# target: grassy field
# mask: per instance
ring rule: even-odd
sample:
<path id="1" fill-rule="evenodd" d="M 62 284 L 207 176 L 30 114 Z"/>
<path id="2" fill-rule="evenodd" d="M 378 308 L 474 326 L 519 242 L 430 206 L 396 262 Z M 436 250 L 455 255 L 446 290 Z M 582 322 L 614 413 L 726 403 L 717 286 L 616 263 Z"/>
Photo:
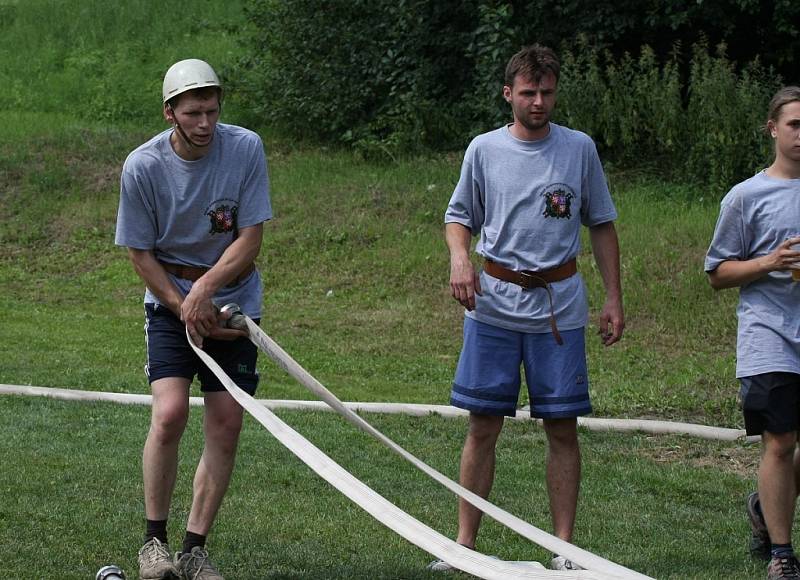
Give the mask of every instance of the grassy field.
<path id="1" fill-rule="evenodd" d="M 457 176 L 459 160 L 456 155 L 403 161 L 388 165 L 369 163 L 345 152 L 289 150 L 268 143 L 276 218 L 267 226 L 259 264 L 265 278 L 264 328 L 316 376 L 345 399 L 445 403 L 459 347 L 462 312 L 447 292 L 448 256 L 442 240 L 442 214 Z M 0 145 L 7 168 L 6 218 L 0 226 L 4 250 L 0 301 L 8 312 L 25 312 L 25 317 L 13 316 L 0 331 L 17 339 L 2 341 L 2 382 L 137 392 L 148 390 L 140 372 L 143 358 L 141 286 L 122 250 L 113 246 L 119 165 L 128 151 L 146 136 L 140 133 L 83 131 L 76 134 L 42 136 Z M 627 321 L 626 337 L 619 345 L 604 350 L 591 335 L 589 343 L 594 398 L 598 415 L 675 418 L 732 427 L 739 425 L 733 376 L 735 292 L 713 293 L 702 274 L 702 260 L 717 212 L 713 201 L 691 199 L 691 192 L 617 179 L 613 186 L 618 207 Z M 275 398 L 306 397 L 305 393 L 265 365 L 265 395 Z M 587 248 L 579 258 L 596 310 L 602 303 L 602 287 Z M 67 337 L 53 349 L 51 334 Z M 18 340 L 28 347 L 21 353 Z"/>
<path id="2" fill-rule="evenodd" d="M 149 410 L 143 407 L 74 403 L 6 396 L 0 400 L 0 450 L 6 467 L 0 472 L 0 550 L 3 578 L 87 579 L 104 563 L 114 562 L 133 573 L 140 536 L 141 492 L 139 457 Z M 754 451 L 678 438 L 585 433 L 583 498 L 575 541 L 584 548 L 657 578 L 724 578 L 745 580 L 761 575 L 762 565 L 750 561 L 744 548 L 747 531 L 741 501 L 748 490 Z M 246 421 L 235 476 L 209 546 L 228 578 L 279 579 L 322 578 L 343 579 L 440 578 L 423 570 L 431 557 L 385 529 L 318 478 L 253 421 Z M 443 534 L 455 534 L 454 496 L 330 413 L 282 412 L 281 417 L 384 496 Z M 543 478 L 544 434 L 532 424 L 510 423 L 498 449 L 498 477 L 492 501 L 537 526 L 549 528 Z M 369 415 L 367 420 L 445 474 L 455 478 L 464 422 L 449 419 Z M 173 543 L 179 540 L 188 510 L 192 466 L 200 452 L 200 413 L 194 413 L 185 438 L 170 532 Z M 487 519 L 479 543 L 480 550 L 508 559 L 548 559 L 548 553 Z"/>
<path id="3" fill-rule="evenodd" d="M 140 0 L 109 9 L 101 2 L 0 2 L 0 81 L 11 91 L 10 105 L 0 113 L 0 310 L 0 382 L 145 394 L 142 288 L 122 249 L 113 246 L 120 166 L 128 152 L 160 129 L 159 78 L 171 61 L 188 56 L 209 57 L 225 71 L 238 54 L 236 31 L 244 25 L 239 3 L 202 2 L 167 17 L 155 2 Z M 442 215 L 458 174 L 460 153 L 377 164 L 346 152 L 304 147 L 255 126 L 266 140 L 276 217 L 267 227 L 259 263 L 265 282 L 263 328 L 307 369 L 344 400 L 446 403 L 460 344 L 462 313 L 447 289 L 448 257 L 442 238 Z M 589 329 L 590 372 L 596 416 L 676 419 L 741 428 L 733 378 L 736 292 L 713 293 L 702 274 L 702 261 L 718 211 L 715 195 L 614 170 L 609 175 L 618 208 L 627 327 L 622 343 L 604 350 Z M 140 455 L 148 418 L 147 409 L 0 396 L 0 578 L 87 578 L 105 563 L 116 562 L 132 573 L 141 531 Z M 677 438 L 584 433 L 585 477 L 576 543 L 657 578 L 750 578 L 763 575 L 763 567 L 746 558 L 743 499 L 753 485 L 758 448 Z M 423 578 L 427 555 L 382 528 L 305 468 L 252 421 L 247 421 L 235 480 L 210 543 L 216 558 L 230 578 Z M 285 412 L 280 416 L 383 494 L 444 534 L 455 532 L 455 499 L 332 415 Z M 548 530 L 543 488 L 543 433 L 533 425 L 512 424 L 502 440 L 494 502 Z M 369 416 L 377 427 L 443 472 L 455 478 L 465 423 L 455 419 Z M 185 439 L 170 535 L 176 543 L 187 514 L 192 467 L 201 449 L 199 413 L 195 412 Z M 488 522 L 479 548 L 508 559 L 547 559 L 543 550 Z M 262 357 L 260 398 L 310 398 L 309 394 Z M 593 316 L 603 301 L 600 281 L 586 244 L 578 263 L 590 289 Z M 245 118 L 232 94 L 223 119 L 233 123 Z"/>

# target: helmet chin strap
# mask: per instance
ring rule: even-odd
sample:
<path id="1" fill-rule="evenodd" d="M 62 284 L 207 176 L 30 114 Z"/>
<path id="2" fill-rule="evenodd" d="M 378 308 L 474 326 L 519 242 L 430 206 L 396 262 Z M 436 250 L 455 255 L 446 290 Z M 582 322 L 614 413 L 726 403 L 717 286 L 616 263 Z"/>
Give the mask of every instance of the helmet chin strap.
<path id="1" fill-rule="evenodd" d="M 177 132 L 179 136 L 184 142 L 190 151 L 202 147 L 202 146 L 192 141 L 185 132 L 181 126 L 178 122 L 175 112 L 171 105 L 168 103 L 167 105 L 172 114 L 171 120 L 174 128 Z"/>

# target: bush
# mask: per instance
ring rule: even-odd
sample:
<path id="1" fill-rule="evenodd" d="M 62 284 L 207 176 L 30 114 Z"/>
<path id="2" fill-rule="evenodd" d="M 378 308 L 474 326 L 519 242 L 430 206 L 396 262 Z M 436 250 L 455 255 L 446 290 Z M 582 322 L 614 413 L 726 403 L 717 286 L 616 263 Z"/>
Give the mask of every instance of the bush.
<path id="1" fill-rule="evenodd" d="M 562 48 L 562 74 L 555 120 L 593 136 L 604 153 L 627 165 L 647 160 L 672 158 L 679 149 L 682 114 L 681 88 L 676 56 L 660 66 L 654 52 L 646 45 L 637 60 L 626 54 L 616 61 L 608 51 L 601 52 L 590 45 L 585 37 L 580 37 L 572 48 Z"/>
<path id="2" fill-rule="evenodd" d="M 770 162 L 771 146 L 760 129 L 764 124 L 769 100 L 780 85 L 780 78 L 755 60 L 738 70 L 726 56 L 724 44 L 717 47 L 715 55 L 710 54 L 705 43 L 695 45 L 689 65 L 690 72 L 685 87 L 680 79 L 680 47 L 675 47 L 667 60 L 661 65 L 651 48 L 643 46 L 637 60 L 626 54 L 616 60 L 609 52 L 590 45 L 586 38 L 579 38 L 571 48 L 562 48 L 562 77 L 555 120 L 587 133 L 595 139 L 604 157 L 626 167 L 648 165 L 675 179 L 705 185 L 718 195 L 736 182 L 748 177 Z"/>
<path id="3" fill-rule="evenodd" d="M 352 144 L 363 150 L 397 151 L 442 144 L 453 144 L 454 120 L 462 117 L 468 106 L 461 98 L 473 65 L 464 66 L 462 59 L 474 25 L 469 15 L 474 13 L 470 2 L 432 2 L 417 0 L 336 0 L 322 4 L 314 0 L 254 0 L 245 11 L 255 30 L 239 69 L 239 87 L 246 95 L 248 104 L 268 123 L 279 126 L 292 135 Z"/>
<path id="4" fill-rule="evenodd" d="M 761 129 L 765 123 L 769 100 L 780 85 L 779 81 L 755 60 L 738 73 L 726 58 L 724 45 L 720 45 L 715 56 L 710 55 L 703 44 L 696 46 L 691 65 L 688 105 L 685 116 L 687 145 L 684 157 L 687 176 L 691 180 L 707 184 L 717 191 L 725 189 L 734 183 L 752 175 L 770 162 L 771 146 Z"/>
<path id="5" fill-rule="evenodd" d="M 475 0 L 373 0 L 334 0 L 323 4 L 316 0 L 251 0 L 245 11 L 252 28 L 247 54 L 229 75 L 236 83 L 235 89 L 263 123 L 275 126 L 289 136 L 350 145 L 366 155 L 387 157 L 433 149 L 462 149 L 472 136 L 508 121 L 511 113 L 501 94 L 504 63 L 520 46 L 549 38 L 563 23 L 542 29 L 541 39 L 526 34 L 542 16 L 530 4 Z M 632 24 L 633 4 L 623 2 L 625 18 L 612 20 L 602 1 L 593 17 L 597 30 L 592 37 L 581 34 L 560 44 L 562 70 L 555 120 L 593 136 L 604 158 L 627 167 L 645 165 L 722 191 L 768 162 L 769 144 L 758 132 L 770 96 L 779 86 L 779 77 L 756 60 L 740 67 L 728 58 L 723 45 L 711 56 L 705 40 L 694 45 L 689 63 L 682 62 L 681 44 L 672 45 L 668 54 L 661 55 L 645 44 L 636 56 L 606 47 Z M 555 2 L 547 8 L 563 19 L 569 17 L 582 2 Z M 645 26 L 665 26 L 669 17 L 677 27 L 686 26 L 684 13 L 643 20 Z M 752 10 L 749 1 L 743 2 L 741 11 Z"/>

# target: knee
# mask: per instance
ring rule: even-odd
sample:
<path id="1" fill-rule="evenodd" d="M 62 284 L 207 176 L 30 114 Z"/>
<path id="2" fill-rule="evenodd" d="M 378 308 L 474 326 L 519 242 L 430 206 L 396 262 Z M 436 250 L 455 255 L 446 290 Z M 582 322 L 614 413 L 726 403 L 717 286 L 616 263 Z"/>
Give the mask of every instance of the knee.
<path id="1" fill-rule="evenodd" d="M 792 461 L 794 457 L 797 445 L 797 435 L 793 432 L 791 433 L 783 433 L 779 434 L 765 433 L 763 438 L 764 444 L 764 455 L 768 455 L 782 461 Z"/>
<path id="2" fill-rule="evenodd" d="M 545 420 L 544 425 L 549 447 L 557 449 L 574 449 L 578 448 L 578 443 L 577 426 L 575 420 Z"/>
<path id="3" fill-rule="evenodd" d="M 495 445 L 503 426 L 503 417 L 476 416 L 472 415 L 470 419 L 469 428 L 467 438 L 477 445 Z"/>
<path id="4" fill-rule="evenodd" d="M 166 410 L 161 410 L 153 415 L 151 422 L 150 435 L 157 443 L 164 445 L 171 444 L 179 440 L 185 428 L 188 417 L 188 413 L 185 409 L 177 408 Z"/>
<path id="5" fill-rule="evenodd" d="M 206 439 L 213 441 L 218 448 L 230 453 L 234 452 L 237 446 L 242 426 L 242 416 L 238 414 L 221 417 L 206 421 L 205 429 Z"/>

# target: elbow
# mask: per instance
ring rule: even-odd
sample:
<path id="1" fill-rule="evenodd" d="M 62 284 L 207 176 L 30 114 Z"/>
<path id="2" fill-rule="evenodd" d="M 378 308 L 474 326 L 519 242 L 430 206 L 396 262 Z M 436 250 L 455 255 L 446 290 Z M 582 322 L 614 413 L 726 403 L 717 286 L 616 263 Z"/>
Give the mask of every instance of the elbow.
<path id="1" fill-rule="evenodd" d="M 715 270 L 707 273 L 708 281 L 711 287 L 716 291 L 722 290 L 727 287 L 721 281 L 717 271 Z"/>

